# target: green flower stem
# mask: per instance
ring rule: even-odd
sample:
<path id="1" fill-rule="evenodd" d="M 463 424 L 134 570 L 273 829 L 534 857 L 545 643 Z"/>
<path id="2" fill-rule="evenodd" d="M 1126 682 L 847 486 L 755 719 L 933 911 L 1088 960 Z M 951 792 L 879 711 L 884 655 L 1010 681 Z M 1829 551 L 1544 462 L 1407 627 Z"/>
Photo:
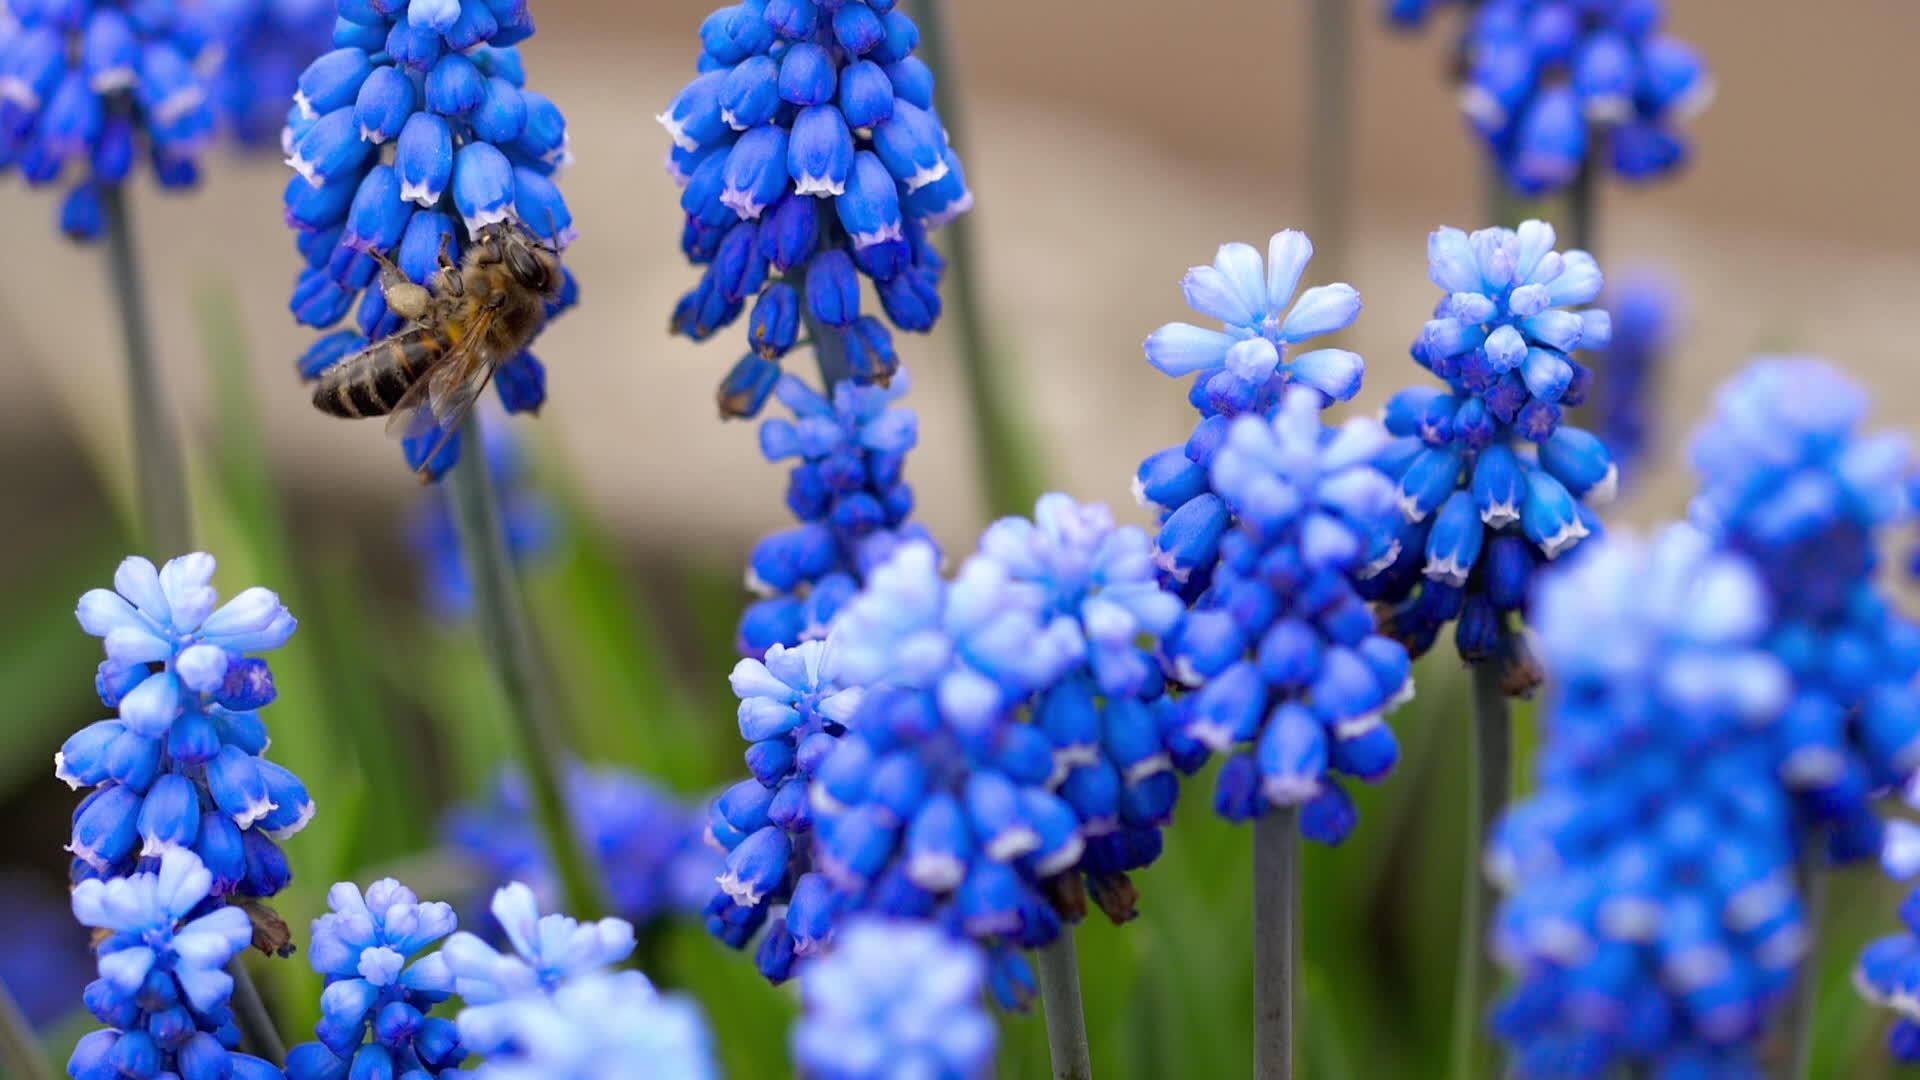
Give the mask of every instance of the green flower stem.
<path id="1" fill-rule="evenodd" d="M 971 213 L 959 216 L 942 229 L 948 262 L 945 281 L 950 294 L 944 309 L 954 329 L 974 432 L 974 445 L 991 515 L 1027 514 L 1043 488 L 1030 431 L 1013 406 L 1013 385 L 989 341 L 973 226 Z M 935 95 L 940 118 L 955 145 L 968 146 L 964 108 L 956 89 L 958 85 L 945 0 L 918 0 L 922 53 L 937 77 Z"/>
<path id="2" fill-rule="evenodd" d="M 1351 61 L 1350 0 L 1314 0 L 1311 13 L 1313 48 L 1311 54 L 1312 101 L 1310 124 L 1309 186 L 1310 228 L 1316 251 L 1334 280 L 1341 280 L 1346 267 L 1349 173 L 1351 150 Z"/>
<path id="3" fill-rule="evenodd" d="M 1471 814 L 1463 878 L 1462 917 L 1454 1007 L 1451 1076 L 1456 1080 L 1470 1080 L 1499 1075 L 1493 1057 L 1493 1049 L 1483 1035 L 1488 995 L 1496 980 L 1484 939 L 1493 901 L 1490 885 L 1481 869 L 1481 854 L 1491 826 L 1504 809 L 1511 790 L 1511 727 L 1508 698 L 1500 684 L 1499 671 L 1492 663 L 1472 664 L 1474 709 L 1474 764 L 1469 778 Z"/>
<path id="4" fill-rule="evenodd" d="M 1297 938 L 1301 889 L 1298 809 L 1269 807 L 1255 820 L 1253 882 L 1255 990 L 1255 1080 L 1293 1080 L 1295 1043 L 1294 1006 L 1299 967 Z"/>
<path id="5" fill-rule="evenodd" d="M 179 436 L 169 413 L 155 354 L 131 214 L 123 184 L 104 188 L 103 200 L 107 229 L 107 259 L 110 284 L 119 318 L 126 360 L 139 526 L 142 541 L 157 563 L 194 550 L 186 468 Z M 227 968 L 234 981 L 233 1006 L 246 1045 L 257 1055 L 278 1062 L 284 1058 L 283 1043 L 241 957 L 236 957 Z"/>
<path id="6" fill-rule="evenodd" d="M 608 912 L 600 877 L 569 812 L 565 782 L 566 755 L 559 709 L 547 678 L 515 568 L 510 560 L 479 421 L 470 416 L 462 429 L 463 454 L 446 478 L 455 523 L 475 595 L 476 624 L 499 684 L 530 783 L 534 814 L 554 863 L 568 914 L 583 921 L 598 918 Z"/>
<path id="7" fill-rule="evenodd" d="M 259 992 L 246 967 L 244 953 L 232 960 L 227 969 L 234 979 L 234 987 L 230 1002 L 245 1045 L 249 1052 L 277 1066 L 283 1065 L 286 1057 L 285 1046 Z"/>
<path id="8" fill-rule="evenodd" d="M 1587 251 L 1597 257 L 1598 181 L 1601 168 L 1598 158 L 1605 152 L 1603 129 L 1595 127 L 1590 129 L 1588 151 L 1572 183 L 1567 190 L 1567 235 L 1562 239 L 1561 250 L 1577 249 Z"/>
<path id="9" fill-rule="evenodd" d="M 5 1075 L 17 1076 L 22 1080 L 56 1080 L 57 1075 L 32 1027 L 11 992 L 4 983 L 0 983 L 0 1056 L 9 1065 Z"/>
<path id="10" fill-rule="evenodd" d="M 1811 837 L 1804 837 L 1796 872 L 1804 903 L 1804 923 L 1807 928 L 1807 938 L 1798 976 L 1799 982 L 1782 1023 L 1790 1053 L 1782 1060 L 1784 1080 L 1810 1080 L 1820 985 L 1820 942 L 1827 905 L 1830 874 L 1823 865 L 1820 845 Z"/>
<path id="11" fill-rule="evenodd" d="M 1082 1000 L 1073 926 L 1064 927 L 1058 939 L 1052 944 L 1033 952 L 1045 1016 L 1054 1080 L 1092 1080 L 1093 1074 Z"/>
<path id="12" fill-rule="evenodd" d="M 123 185 L 106 185 L 103 197 L 108 236 L 107 262 L 122 333 L 127 366 L 137 499 L 140 510 L 142 540 L 156 563 L 191 551 L 191 521 L 185 467 L 179 437 L 165 404 L 165 395 L 155 359 L 131 217 Z"/>

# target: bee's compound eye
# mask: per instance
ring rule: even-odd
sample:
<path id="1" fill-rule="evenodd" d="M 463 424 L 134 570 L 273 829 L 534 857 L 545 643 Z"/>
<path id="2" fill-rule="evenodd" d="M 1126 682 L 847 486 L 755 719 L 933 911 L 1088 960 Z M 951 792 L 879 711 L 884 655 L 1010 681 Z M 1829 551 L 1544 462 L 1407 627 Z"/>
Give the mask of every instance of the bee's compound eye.
<path id="1" fill-rule="evenodd" d="M 520 247 L 512 247 L 507 250 L 506 264 L 509 271 L 523 285 L 531 289 L 544 292 L 548 285 L 548 276 L 546 268 L 532 252 Z"/>

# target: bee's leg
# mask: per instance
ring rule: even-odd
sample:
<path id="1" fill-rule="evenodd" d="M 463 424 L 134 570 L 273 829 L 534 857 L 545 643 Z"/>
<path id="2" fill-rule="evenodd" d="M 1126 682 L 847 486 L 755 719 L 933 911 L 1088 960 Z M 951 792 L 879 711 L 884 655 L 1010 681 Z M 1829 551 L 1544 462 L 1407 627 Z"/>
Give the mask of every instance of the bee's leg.
<path id="1" fill-rule="evenodd" d="M 375 248 L 369 252 L 381 268 L 381 288 L 389 311 L 410 322 L 418 320 L 424 316 L 431 302 L 431 296 L 426 288 L 411 281 L 402 269 L 385 253 Z"/>

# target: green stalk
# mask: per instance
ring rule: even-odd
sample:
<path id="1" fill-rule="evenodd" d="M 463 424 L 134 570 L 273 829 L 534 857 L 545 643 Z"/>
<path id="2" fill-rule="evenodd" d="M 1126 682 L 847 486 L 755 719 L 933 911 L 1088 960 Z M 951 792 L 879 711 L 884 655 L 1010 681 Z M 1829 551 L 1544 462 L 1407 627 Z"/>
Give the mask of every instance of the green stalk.
<path id="1" fill-rule="evenodd" d="M 244 952 L 230 963 L 228 970 L 235 982 L 230 1003 L 248 1051 L 276 1066 L 284 1065 L 286 1056 L 285 1046 L 254 982 L 247 971 Z"/>
<path id="2" fill-rule="evenodd" d="M 191 507 L 181 442 L 168 410 L 154 349 L 132 219 L 124 187 L 116 183 L 105 187 L 102 200 L 107 227 L 107 259 L 110 285 L 119 319 L 125 355 L 141 539 L 157 563 L 193 551 Z M 241 957 L 235 957 L 227 969 L 234 981 L 233 1000 L 237 1022 L 247 1045 L 259 1056 L 272 1057 L 283 1044 Z"/>
<path id="3" fill-rule="evenodd" d="M 1562 238 L 1561 248 L 1585 250 L 1597 258 L 1598 180 L 1600 169 L 1598 158 L 1604 151 L 1604 136 L 1601 128 L 1595 127 L 1590 130 L 1588 151 L 1577 174 L 1567 191 L 1567 235 Z"/>
<path id="4" fill-rule="evenodd" d="M 130 212 L 122 185 L 106 185 L 103 197 L 108 236 L 107 264 L 122 333 L 127 369 L 137 495 L 143 542 L 157 563 L 191 551 L 191 519 L 184 462 L 179 437 L 167 409 L 156 361 Z"/>
<path id="5" fill-rule="evenodd" d="M 1298 809 L 1270 807 L 1255 820 L 1253 883 L 1255 990 L 1255 1080 L 1293 1080 L 1295 1046 L 1294 1006 L 1299 966 L 1297 938 L 1301 887 Z"/>
<path id="6" fill-rule="evenodd" d="M 608 912 L 600 876 L 575 827 L 568 806 L 565 781 L 566 757 L 559 706 L 548 684 L 516 570 L 510 559 L 479 420 L 471 415 L 462 429 L 463 453 L 446 479 L 453 515 L 475 596 L 476 625 L 499 684 L 528 777 L 536 820 L 551 855 L 568 913 L 581 920 L 597 919 Z"/>
<path id="7" fill-rule="evenodd" d="M 1036 973 L 1044 1010 L 1054 1080 L 1092 1080 L 1093 1074 L 1082 1000 L 1073 927 L 1068 924 L 1054 943 L 1034 951 Z"/>
<path id="8" fill-rule="evenodd" d="M 971 213 L 959 216 L 943 228 L 949 298 L 945 311 L 954 329 L 974 432 L 975 449 L 990 512 L 996 516 L 1029 513 L 1044 484 L 1035 457 L 1031 433 L 1013 406 L 1013 383 L 989 343 Z M 954 145 L 967 146 L 964 106 L 956 89 L 958 85 L 945 0 L 919 0 L 921 50 L 936 76 L 935 98 L 940 117 Z"/>
<path id="9" fill-rule="evenodd" d="M 1492 906 L 1491 887 L 1481 869 L 1481 856 L 1489 830 L 1507 803 L 1511 787 L 1511 727 L 1508 698 L 1500 684 L 1498 669 L 1491 663 L 1472 664 L 1474 705 L 1474 743 L 1473 768 L 1469 778 L 1471 814 L 1462 897 L 1462 919 L 1454 1005 L 1451 1076 L 1456 1080 L 1470 1080 L 1499 1075 L 1483 1027 L 1488 995 L 1496 980 L 1485 943 L 1486 925 Z"/>
<path id="10" fill-rule="evenodd" d="M 1804 923 L 1807 929 L 1807 939 L 1799 973 L 1799 983 L 1782 1020 L 1790 1053 L 1783 1060 L 1782 1080 L 1810 1080 L 1821 979 L 1819 967 L 1820 943 L 1828 897 L 1829 874 L 1822 864 L 1819 845 L 1814 837 L 1804 837 L 1802 851 L 1796 867 L 1796 874 L 1804 902 Z"/>
<path id="11" fill-rule="evenodd" d="M 17 1001 L 4 983 L 0 981 L 0 1054 L 8 1066 L 7 1075 L 17 1076 L 22 1080 L 56 1080 L 56 1073 L 31 1025 L 20 1008 Z"/>

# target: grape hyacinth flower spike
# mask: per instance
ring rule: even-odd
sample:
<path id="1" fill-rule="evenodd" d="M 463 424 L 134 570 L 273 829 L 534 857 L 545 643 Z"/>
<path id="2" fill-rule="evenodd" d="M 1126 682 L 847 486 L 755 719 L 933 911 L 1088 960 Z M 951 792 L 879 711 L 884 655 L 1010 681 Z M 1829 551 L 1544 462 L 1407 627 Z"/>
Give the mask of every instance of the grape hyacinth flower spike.
<path id="1" fill-rule="evenodd" d="M 1105 505 L 1079 503 L 1063 493 L 1040 496 L 1031 519 L 1010 516 L 993 523 L 980 538 L 979 557 L 997 562 L 1016 587 L 1034 591 L 1056 624 L 1079 635 L 1083 660 L 1037 696 L 1032 707 L 1034 720 L 1054 745 L 1052 783 L 1079 815 L 1086 848 L 1079 866 L 1093 899 L 1115 923 L 1134 918 L 1137 895 L 1127 873 L 1147 866 L 1161 853 L 1161 828 L 1170 823 L 1179 790 L 1176 764 L 1193 770 L 1205 759 L 1200 747 L 1183 741 L 1180 754 L 1166 745 L 1178 708 L 1164 693 L 1166 680 L 1151 648 L 1172 631 L 1186 609 L 1182 600 L 1159 584 L 1150 536 L 1138 527 L 1117 525 Z M 1052 897 L 1075 917 L 1083 903 L 1069 878 L 1057 883 Z"/>
<path id="2" fill-rule="evenodd" d="M 886 382 L 897 365 L 889 328 L 926 333 L 940 316 L 943 261 L 926 234 L 971 208 L 972 196 L 934 104 L 934 73 L 915 55 L 920 29 L 890 0 L 807 3 L 738 3 L 719 8 L 702 23 L 700 72 L 658 117 L 672 139 L 667 168 L 682 189 L 683 251 L 703 271 L 699 284 L 676 304 L 673 331 L 703 341 L 737 320 L 751 302 L 749 351 L 722 382 L 718 396 L 723 416 L 755 416 L 783 358 L 806 328 L 830 381 Z M 876 291 L 886 321 L 860 309 L 863 279 Z"/>
<path id="3" fill-rule="evenodd" d="M 247 151 L 279 150 L 288 103 L 298 88 L 298 78 L 309 63 L 332 47 L 338 0 L 213 0 L 207 6 L 223 28 L 223 44 L 218 66 L 209 77 L 209 96 L 239 145 Z"/>
<path id="4" fill-rule="evenodd" d="M 760 424 L 760 447 L 769 462 L 793 460 L 785 502 L 802 524 L 764 537 L 751 552 L 746 579 L 748 588 L 762 597 L 742 615 L 736 643 L 743 656 L 760 657 L 774 644 L 794 645 L 824 637 L 834 615 L 865 579 L 869 571 L 906 538 L 926 539 L 925 530 L 909 521 L 914 505 L 913 489 L 903 479 L 904 460 L 919 436 L 917 413 L 895 404 L 911 387 L 904 368 L 885 386 L 837 383 L 828 398 L 793 374 L 780 375 L 770 389 L 793 413 L 793 418 L 769 417 Z"/>
<path id="5" fill-rule="evenodd" d="M 1711 102 L 1714 84 L 1698 51 L 1664 30 L 1665 4 L 1659 0 L 1585 2 L 1581 0 L 1487 0 L 1469 7 L 1460 47 L 1464 70 L 1459 102 L 1469 124 L 1481 137 L 1507 183 L 1524 195 L 1539 195 L 1566 189 L 1585 171 L 1605 169 L 1631 182 L 1667 177 L 1686 163 L 1689 148 L 1681 125 Z M 1392 0 L 1393 14 L 1406 23 L 1418 23 L 1433 0 Z"/>
<path id="6" fill-rule="evenodd" d="M 729 679 L 739 701 L 738 718 L 741 735 L 750 745 L 745 756 L 751 775 L 724 792 L 711 806 L 706 836 L 712 846 L 728 854 L 705 912 L 711 933 L 739 948 L 770 918 L 773 924 L 764 936 L 758 963 L 765 976 L 778 982 L 789 976 L 794 957 L 811 955 L 824 941 L 812 934 L 796 942 L 777 906 L 789 903 L 812 868 L 812 844 L 815 813 L 808 791 L 812 776 L 846 730 L 865 697 L 862 688 L 841 686 L 832 668 L 827 643 L 815 639 L 793 647 L 775 644 L 762 659 L 742 658 Z M 806 888 L 814 891 L 825 884 L 816 880 Z"/>
<path id="7" fill-rule="evenodd" d="M 254 933 L 247 913 L 213 898 L 214 875 L 192 851 L 176 846 L 160 857 L 154 870 L 106 880 L 85 880 L 75 886 L 71 902 L 76 920 L 97 931 L 100 977 L 85 990 L 85 1005 L 107 1027 L 80 1038 L 67 1065 L 67 1074 L 77 1080 L 145 1080 L 176 1076 L 189 1078 L 223 1076 L 238 1080 L 281 1080 L 282 1072 L 264 1060 L 235 1052 L 240 1037 L 229 1004 L 235 981 L 223 968 L 250 944 Z"/>
<path id="8" fill-rule="evenodd" d="M 641 1075 L 651 1080 L 717 1080 L 720 1074 L 710 1033 L 697 1005 L 689 997 L 660 994 L 640 971 L 582 974 L 558 986 L 551 994 L 517 999 L 500 1021 L 506 1032 L 509 1048 L 491 1058 L 473 1074 L 475 1080 L 610 1080 Z"/>
<path id="9" fill-rule="evenodd" d="M 445 958 L 436 952 L 413 960 L 414 955 L 453 932 L 458 922 L 451 907 L 442 902 L 421 903 L 414 893 L 394 879 L 381 879 L 362 891 L 351 882 L 336 883 L 328 892 L 330 912 L 314 920 L 310 960 L 326 980 L 316 1041 L 293 1047 L 288 1056 L 287 1080 L 342 1080 L 349 1076 L 404 1076 L 418 1080 L 455 1069 L 466 1056 L 453 1021 L 426 1015 L 453 993 L 454 980 Z"/>
<path id="10" fill-rule="evenodd" d="M 267 661 L 247 654 L 280 647 L 298 624 L 272 591 L 250 587 L 221 606 L 212 582 L 215 558 L 200 552 L 171 560 L 159 570 L 140 556 L 126 558 L 115 573 L 114 590 L 94 589 L 81 598 L 77 613 L 82 629 L 103 639 L 107 655 L 95 678 L 100 699 L 118 716 L 96 722 L 68 739 L 54 759 L 56 775 L 71 786 L 94 788 L 75 811 L 70 850 L 73 879 L 123 877 L 172 849 L 192 849 L 206 866 L 213 896 L 272 897 L 290 880 L 287 860 L 276 844 L 304 828 L 315 811 L 304 785 L 292 773 L 262 757 L 269 741 L 258 711 L 274 700 L 275 689 Z"/>
<path id="11" fill-rule="evenodd" d="M 706 901 L 721 859 L 702 841 L 703 815 L 640 773 L 612 767 L 576 766 L 569 772 L 568 805 L 606 883 L 613 912 L 640 927 L 672 914 L 697 914 Z M 562 891 L 544 838 L 532 815 L 531 795 L 524 775 L 516 771 L 502 772 L 487 800 L 457 808 L 446 817 L 442 831 L 450 848 L 476 864 L 491 888 L 515 881 L 526 883 L 544 906 L 559 904 Z"/>
<path id="12" fill-rule="evenodd" d="M 191 187 L 198 181 L 198 160 L 215 135 L 216 115 L 204 70 L 223 51 L 222 22 L 196 6 L 171 0 L 141 5 L 137 13 L 118 1 L 80 0 L 69 3 L 15 3 L 0 24 L 0 170 L 15 168 L 31 185 L 42 186 L 67 178 L 68 188 L 58 219 L 63 230 L 76 240 L 97 240 L 106 229 L 108 191 L 127 181 L 139 160 L 148 160 L 159 185 L 171 189 Z"/>
<path id="13" fill-rule="evenodd" d="M 1492 950 L 1517 981 L 1494 1013 L 1493 1028 L 1512 1048 L 1520 1077 L 1599 1076 L 1620 1065 L 1654 1070 L 1653 1075 L 1760 1077 L 1755 1053 L 1773 1012 L 1790 991 L 1811 930 L 1793 871 L 1799 833 L 1788 792 L 1775 780 L 1776 736 L 1793 698 L 1791 674 L 1765 647 L 1775 611 L 1755 567 L 1690 525 L 1678 524 L 1646 541 L 1611 536 L 1541 583 L 1535 630 L 1550 679 L 1537 791 L 1513 807 L 1493 831 L 1487 869 L 1507 895 L 1493 926 Z"/>
<path id="14" fill-rule="evenodd" d="M 1384 630 L 1417 657 L 1427 652 L 1446 623 L 1456 622 L 1456 650 L 1469 663 L 1497 663 L 1508 694 L 1530 694 L 1539 676 L 1512 624 L 1524 619 L 1531 580 L 1543 563 L 1563 556 L 1601 526 L 1591 507 L 1614 496 L 1618 473 L 1605 446 L 1591 433 L 1563 422 L 1563 410 L 1586 401 L 1593 376 L 1573 353 L 1607 346 L 1612 322 L 1604 309 L 1566 310 L 1595 300 L 1604 282 L 1599 267 L 1585 251 L 1556 252 L 1553 226 L 1530 220 L 1516 229 L 1438 230 L 1428 239 L 1429 277 L 1445 293 L 1410 351 L 1415 360 L 1445 382 L 1444 388 L 1414 387 L 1392 397 L 1383 415 L 1386 428 L 1396 438 L 1379 460 L 1396 482 L 1401 517 L 1397 558 L 1368 569 L 1363 594 L 1382 605 Z"/>
<path id="15" fill-rule="evenodd" d="M 1350 399 L 1360 388 L 1365 363 L 1357 353 L 1333 347 L 1293 351 L 1312 338 L 1346 329 L 1363 307 L 1358 292 L 1344 282 L 1298 290 L 1314 248 L 1305 233 L 1289 230 L 1272 235 L 1265 260 L 1250 244 L 1223 244 L 1212 265 L 1190 268 L 1182 287 L 1193 310 L 1223 323 L 1219 331 L 1183 322 L 1165 324 L 1148 337 L 1143 348 L 1150 364 L 1167 375 L 1194 375 L 1188 398 L 1203 417 L 1186 443 L 1157 452 L 1140 465 L 1134 484 L 1135 499 L 1156 509 L 1162 526 L 1157 540 L 1164 580 L 1190 602 L 1206 590 L 1230 516 L 1220 495 L 1211 488 L 1208 469 L 1233 419 L 1243 414 L 1272 415 L 1289 385 L 1312 386 L 1326 401 Z"/>
<path id="16" fill-rule="evenodd" d="M 793 1058 L 805 1075 L 823 1080 L 880 1080 L 901 1076 L 941 1077 L 956 1080 L 981 1080 L 992 1075 L 997 1034 L 983 1003 L 987 966 L 980 948 L 928 925 L 911 921 L 861 918 L 847 928 L 830 954 L 808 968 L 800 983 L 804 1010 L 792 1033 Z"/>
<path id="17" fill-rule="evenodd" d="M 468 931 L 459 931 L 448 939 L 440 953 L 453 979 L 453 989 L 467 1004 L 457 1018 L 460 1040 L 470 1053 L 493 1054 L 515 1045 L 515 1015 L 525 1007 L 526 999 L 551 994 L 568 980 L 600 971 L 625 959 L 636 947 L 632 924 L 614 917 L 586 924 L 560 914 L 540 915 L 533 891 L 525 883 L 514 882 L 496 891 L 490 910 L 505 934 L 513 952 L 503 953 Z"/>
<path id="18" fill-rule="evenodd" d="M 301 377 L 314 379 L 349 355 L 400 330 L 407 320 L 389 309 L 384 288 L 383 259 L 414 283 L 427 284 L 447 258 L 456 262 L 492 228 L 515 223 L 558 252 L 576 235 L 571 214 L 554 180 L 569 158 L 565 116 L 551 100 L 529 87 L 517 45 L 534 32 L 526 0 L 489 0 L 460 4 L 426 0 L 374 5 L 342 0 L 331 51 L 314 60 L 301 75 L 282 139 L 293 172 L 284 192 L 285 216 L 305 264 L 295 282 L 290 306 L 298 322 L 325 331 L 298 361 Z M 535 412 L 545 402 L 545 368 L 525 350 L 501 363 L 492 380 L 508 413 Z M 458 459 L 460 434 L 432 429 L 406 439 L 408 466 L 437 479 Z M 563 269 L 545 304 L 549 317 L 571 306 L 578 294 L 572 273 Z"/>
<path id="19" fill-rule="evenodd" d="M 1343 840 L 1358 820 L 1354 804 L 1337 777 L 1342 774 L 1370 782 L 1384 778 L 1398 761 L 1398 741 L 1381 717 L 1412 695 L 1411 670 L 1405 649 L 1377 632 L 1373 614 L 1353 585 L 1353 575 L 1392 556 L 1395 507 L 1393 483 L 1373 463 L 1390 439 L 1376 421 L 1355 417 L 1336 429 L 1322 424 L 1320 392 L 1297 386 L 1288 391 L 1271 419 L 1257 415 L 1236 417 L 1212 459 L 1209 481 L 1236 523 L 1222 538 L 1211 586 L 1162 648 L 1180 680 L 1194 689 L 1180 702 L 1185 735 L 1211 749 L 1236 753 L 1222 771 L 1216 806 L 1225 817 L 1242 821 L 1260 816 L 1269 807 L 1301 807 L 1300 827 L 1307 837 L 1329 844 Z"/>
<path id="20" fill-rule="evenodd" d="M 1037 693 L 1054 685 L 1084 658 L 1084 641 L 1069 617 L 1050 615 L 1036 591 L 1011 579 L 1003 566 L 983 554 L 969 559 L 951 583 L 941 578 L 932 546 L 909 542 L 873 573 L 864 589 L 844 609 L 826 646 L 840 682 L 865 691 L 847 731 L 813 771 L 810 789 L 818 870 L 795 883 L 784 926 L 796 954 L 817 949 L 831 937 L 838 921 L 857 912 L 931 920 L 989 945 L 996 993 L 1010 1006 L 1031 993 L 1031 976 L 1015 947 L 1042 948 L 1061 935 L 1062 917 L 1048 897 L 1054 880 L 1077 867 L 1086 846 L 1075 806 L 1049 788 L 1054 772 L 1054 742 L 1024 715 Z M 735 899 L 749 899 L 777 885 L 786 863 L 781 850 L 750 852 L 743 844 L 728 861 Z"/>
<path id="21" fill-rule="evenodd" d="M 1900 614 L 1877 575 L 1880 547 L 1892 529 L 1909 520 L 1913 453 L 1903 432 L 1863 432 L 1869 400 L 1864 388 L 1828 364 L 1808 357 L 1765 357 L 1723 387 L 1692 445 L 1693 464 L 1702 482 L 1690 516 L 1724 544 L 1754 562 L 1777 617 L 1766 644 L 1793 675 L 1795 697 L 1779 729 L 1779 780 L 1795 793 L 1802 812 L 1826 840 L 1827 856 L 1839 863 L 1881 855 L 1884 839 L 1875 796 L 1906 786 L 1920 770 L 1920 697 L 1913 684 L 1920 671 L 1920 628 Z"/>

